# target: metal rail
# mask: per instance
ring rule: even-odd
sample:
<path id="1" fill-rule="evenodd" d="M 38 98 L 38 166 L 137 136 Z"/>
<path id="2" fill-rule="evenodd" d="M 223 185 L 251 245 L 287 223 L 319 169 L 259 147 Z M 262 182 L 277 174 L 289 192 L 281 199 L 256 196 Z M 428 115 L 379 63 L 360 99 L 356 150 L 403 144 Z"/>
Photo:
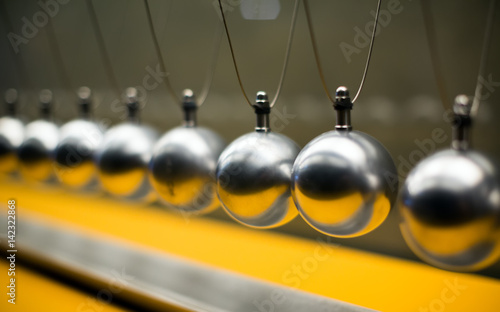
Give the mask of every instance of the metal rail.
<path id="1" fill-rule="evenodd" d="M 92 236 L 87 233 L 24 217 L 17 225 L 20 233 L 17 243 L 20 255 L 31 263 L 49 270 L 55 270 L 88 285 L 105 292 L 117 287 L 121 287 L 115 296 L 152 310 L 197 311 L 228 311 L 251 312 L 271 309 L 276 312 L 311 311 L 333 312 L 338 311 L 354 312 L 373 311 L 362 307 L 270 283 L 176 257 L 100 236 Z M 5 242 L 5 230 L 2 226 L 2 242 Z M 6 224 L 6 218 L 2 215 L 0 223 Z"/>

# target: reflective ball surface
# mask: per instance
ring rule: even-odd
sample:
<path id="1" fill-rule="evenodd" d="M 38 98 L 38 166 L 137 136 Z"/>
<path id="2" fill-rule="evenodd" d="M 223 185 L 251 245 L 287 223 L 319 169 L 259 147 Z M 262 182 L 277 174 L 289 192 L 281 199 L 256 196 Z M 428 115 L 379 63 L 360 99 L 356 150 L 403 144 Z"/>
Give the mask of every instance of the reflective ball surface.
<path id="1" fill-rule="evenodd" d="M 471 271 L 481 269 L 495 262 L 499 258 L 500 250 L 500 191 L 497 177 L 491 163 L 479 153 L 472 151 L 445 150 L 423 160 L 410 173 L 402 189 L 398 200 L 398 204 L 403 220 L 400 227 L 405 240 L 412 250 L 425 261 L 440 268 L 458 271 Z"/>
<path id="2" fill-rule="evenodd" d="M 220 205 L 215 192 L 215 171 L 218 159 L 225 146 L 223 139 L 217 134 L 209 129 L 198 127 L 178 127 L 166 133 L 155 145 L 152 158 L 149 166 L 151 183 L 161 199 L 169 206 L 186 213 L 202 214 L 212 211 Z"/>
<path id="3" fill-rule="evenodd" d="M 97 176 L 97 170 L 93 160 L 94 155 L 102 140 L 104 135 L 99 126 L 94 122 L 82 119 L 78 119 L 69 122 L 60 128 L 60 141 L 55 150 L 54 154 L 56 174 L 60 182 L 70 187 L 81 188 L 92 184 Z"/>
<path id="4" fill-rule="evenodd" d="M 0 173 L 12 173 L 18 169 L 18 162 L 17 151 L 18 147 L 22 144 L 24 137 L 24 125 L 19 119 L 7 116 L 0 118 Z"/>
<path id="5" fill-rule="evenodd" d="M 291 196 L 290 187 L 292 166 L 295 159 L 300 150 L 299 146 L 290 139 L 283 135 L 271 132 L 254 132 L 242 136 L 235 140 L 224 150 L 219 159 L 216 172 L 217 182 L 217 193 L 223 207 L 228 214 L 237 221 L 247 226 L 258 228 L 270 228 L 280 226 L 290 221 L 298 214 Z"/>
<path id="6" fill-rule="evenodd" d="M 376 228 L 386 219 L 396 198 L 398 183 L 396 167 L 390 155 L 381 143 L 367 134 L 357 131 L 330 131 L 319 136 L 306 145 L 296 159 L 293 169 L 292 178 L 293 182 L 292 189 L 295 202 L 300 213 L 307 223 L 317 230 L 327 235 L 338 237 L 354 237 L 366 234 Z"/>
<path id="7" fill-rule="evenodd" d="M 58 128 L 54 123 L 44 120 L 37 120 L 28 124 L 25 129 L 25 137 L 23 142 L 18 149 L 18 157 L 20 164 L 20 171 L 25 180 L 42 182 L 52 180 L 54 177 L 53 154 L 59 140 L 59 132 Z"/>
<path id="8" fill-rule="evenodd" d="M 104 189 L 111 194 L 122 198 L 149 201 L 155 199 L 148 180 L 148 165 L 151 158 L 152 149 L 157 137 L 156 132 L 150 128 L 130 122 L 126 122 L 111 128 L 105 134 L 103 141 L 97 151 L 94 159 L 98 169 L 98 177 Z"/>

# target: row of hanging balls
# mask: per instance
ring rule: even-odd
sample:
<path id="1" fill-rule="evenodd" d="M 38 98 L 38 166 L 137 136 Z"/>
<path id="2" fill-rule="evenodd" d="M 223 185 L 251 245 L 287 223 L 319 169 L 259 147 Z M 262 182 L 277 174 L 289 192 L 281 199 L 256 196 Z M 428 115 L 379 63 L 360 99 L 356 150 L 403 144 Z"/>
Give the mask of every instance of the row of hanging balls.
<path id="1" fill-rule="evenodd" d="M 354 108 L 346 87 L 337 88 L 334 108 L 338 117 L 335 128 L 315 138 L 302 149 L 292 140 L 281 134 L 272 132 L 269 126 L 270 105 L 266 94 L 260 91 L 253 106 L 256 116 L 255 130 L 238 138 L 227 146 L 219 135 L 209 129 L 196 125 L 197 106 L 193 91 L 185 90 L 183 96 L 183 124 L 167 132 L 160 139 L 152 128 L 140 123 L 137 90 L 131 87 L 125 91 L 129 119 L 105 131 L 92 119 L 91 91 L 83 86 L 77 92 L 80 117 L 58 128 L 51 119 L 52 92 L 43 89 L 39 99 L 40 119 L 25 125 L 16 117 L 17 92 L 9 89 L 6 94 L 7 116 L 0 118 L 0 171 L 12 174 L 18 171 L 26 180 L 45 181 L 57 180 L 64 185 L 80 189 L 99 183 L 104 190 L 117 197 L 151 202 L 158 199 L 167 206 L 182 212 L 196 215 L 208 213 L 220 206 L 235 220 L 246 226 L 263 229 L 281 226 L 300 214 L 309 225 L 320 232 L 334 237 L 347 238 L 366 234 L 378 227 L 386 218 L 393 206 L 398 205 L 402 218 L 401 231 L 408 245 L 423 260 L 437 267 L 458 271 L 472 271 L 484 268 L 498 260 L 500 253 L 500 192 L 493 165 L 483 155 L 469 148 L 468 137 L 472 121 L 470 115 L 471 100 L 466 96 L 458 96 L 454 105 L 453 139 L 451 148 L 437 153 L 421 161 L 411 172 L 398 194 L 398 186 L 391 177 L 398 177 L 394 162 L 385 147 L 371 136 L 352 129 L 350 112 Z"/>

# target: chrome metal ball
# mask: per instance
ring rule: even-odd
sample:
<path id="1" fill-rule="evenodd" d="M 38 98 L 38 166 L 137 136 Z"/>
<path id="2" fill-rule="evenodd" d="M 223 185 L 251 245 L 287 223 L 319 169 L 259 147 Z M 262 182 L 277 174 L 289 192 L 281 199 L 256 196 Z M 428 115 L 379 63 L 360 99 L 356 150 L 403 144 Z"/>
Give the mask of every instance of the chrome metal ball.
<path id="1" fill-rule="evenodd" d="M 498 260 L 500 256 L 500 189 L 497 175 L 493 166 L 486 158 L 479 153 L 468 149 L 466 130 L 469 126 L 466 118 L 458 115 L 461 124 L 454 124 L 454 138 L 452 144 L 455 148 L 439 152 L 421 161 L 410 173 L 400 193 L 398 204 L 402 218 L 401 229 L 404 239 L 415 254 L 428 263 L 444 269 L 458 271 L 474 271 L 484 268 Z"/>
<path id="2" fill-rule="evenodd" d="M 295 159 L 300 150 L 299 146 L 286 136 L 276 133 L 270 132 L 269 126 L 269 103 L 264 92 L 258 92 L 256 112 L 258 120 L 256 131 L 242 136 L 234 141 L 224 150 L 219 159 L 216 171 L 217 185 L 217 194 L 226 212 L 235 220 L 249 227 L 262 228 L 271 228 L 283 225 L 290 221 L 298 214 L 291 196 L 290 188 L 292 167 Z"/>
<path id="3" fill-rule="evenodd" d="M 185 113 L 184 126 L 174 128 L 163 135 L 154 147 L 153 154 L 149 167 L 151 184 L 166 205 L 184 213 L 195 214 L 202 214 L 210 212 L 220 206 L 215 191 L 215 171 L 218 159 L 225 146 L 224 140 L 216 133 L 208 129 L 196 126 L 195 113 L 197 106 L 191 91 L 189 94 L 185 93 L 183 106 Z"/>
<path id="4" fill-rule="evenodd" d="M 469 271 L 481 269 L 497 261 L 500 253 L 500 191 L 494 169 L 490 162 L 479 153 L 472 151 L 459 151 L 450 149 L 438 153 L 420 162 L 409 175 L 400 193 L 398 204 L 402 217 L 401 230 L 405 240 L 412 250 L 421 258 L 427 262 L 441 268 L 462 271 Z"/>
<path id="5" fill-rule="evenodd" d="M 10 117 L 9 115 L 4 117 L 0 118 L 0 173 L 11 173 L 17 170 L 18 168 L 17 150 L 23 141 L 24 135 L 24 125 L 19 119 Z"/>
<path id="6" fill-rule="evenodd" d="M 97 170 L 93 160 L 94 155 L 102 140 L 104 135 L 101 127 L 91 120 L 90 112 L 91 106 L 90 98 L 91 94 L 90 89 L 83 87 L 78 91 L 79 102 L 80 118 L 69 122 L 62 126 L 60 130 L 60 140 L 54 152 L 55 166 L 56 174 L 60 182 L 65 185 L 75 188 L 83 188 L 92 185 L 96 182 L 97 174 Z"/>
<path id="7" fill-rule="evenodd" d="M 209 129 L 197 127 L 178 127 L 166 133 L 158 142 L 154 148 L 153 155 L 150 164 L 150 182 L 160 197 L 167 205 L 184 212 L 200 214 L 212 211 L 220 205 L 215 192 L 215 170 L 219 156 L 226 145 L 219 135 Z"/>
<path id="8" fill-rule="evenodd" d="M 53 153 L 59 141 L 59 129 L 51 120 L 51 111 L 52 93 L 48 90 L 42 90 L 40 97 L 40 104 L 42 119 L 37 120 L 30 123 L 25 127 L 25 135 L 23 143 L 18 147 L 18 157 L 20 164 L 20 171 L 23 177 L 29 181 L 45 182 L 54 180 Z"/>
<path id="9" fill-rule="evenodd" d="M 337 90 L 335 107 L 338 113 L 336 130 L 324 133 L 307 144 L 299 154 L 293 166 L 292 181 L 292 194 L 299 212 L 306 222 L 315 229 L 327 235 L 338 237 L 354 237 L 366 234 L 379 226 L 387 217 L 395 201 L 398 187 L 397 178 L 397 170 L 389 153 L 380 142 L 365 133 L 351 130 L 350 119 L 350 111 L 352 106 L 347 89 L 342 87 Z"/>
<path id="10" fill-rule="evenodd" d="M 397 175 L 396 168 L 389 153 L 379 142 L 367 134 L 357 131 L 330 131 L 316 138 L 305 146 L 298 156 L 295 162 L 292 175 L 294 200 L 301 215 L 313 228 L 327 235 L 339 237 L 354 237 L 366 234 L 379 226 L 387 217 L 395 200 L 397 188 L 397 184 L 394 179 Z"/>
<path id="11" fill-rule="evenodd" d="M 17 150 L 23 141 L 24 137 L 24 124 L 15 115 L 15 107 L 17 100 L 17 91 L 13 89 L 9 89 L 6 93 L 6 97 L 5 98 L 7 106 L 8 115 L 0 118 L 0 173 L 14 173 L 18 168 Z"/>
<path id="12" fill-rule="evenodd" d="M 128 98 L 129 118 L 131 120 L 113 127 L 106 132 L 102 143 L 95 154 L 94 160 L 98 168 L 98 176 L 102 186 L 107 192 L 118 197 L 135 200 L 153 201 L 155 197 L 148 180 L 148 165 L 150 161 L 153 147 L 158 137 L 156 131 L 149 127 L 139 124 L 136 116 L 139 105 L 137 101 L 136 91 L 128 90 Z"/>

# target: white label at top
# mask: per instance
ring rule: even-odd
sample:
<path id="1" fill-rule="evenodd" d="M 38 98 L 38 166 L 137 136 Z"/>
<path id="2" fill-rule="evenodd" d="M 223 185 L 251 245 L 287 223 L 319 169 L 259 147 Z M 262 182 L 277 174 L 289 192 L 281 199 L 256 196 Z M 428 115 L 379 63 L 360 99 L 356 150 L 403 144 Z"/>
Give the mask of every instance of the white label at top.
<path id="1" fill-rule="evenodd" d="M 279 14 L 281 9 L 279 0 L 241 0 L 240 10 L 242 15 L 244 19 L 251 20 L 273 20 L 277 18 Z"/>

